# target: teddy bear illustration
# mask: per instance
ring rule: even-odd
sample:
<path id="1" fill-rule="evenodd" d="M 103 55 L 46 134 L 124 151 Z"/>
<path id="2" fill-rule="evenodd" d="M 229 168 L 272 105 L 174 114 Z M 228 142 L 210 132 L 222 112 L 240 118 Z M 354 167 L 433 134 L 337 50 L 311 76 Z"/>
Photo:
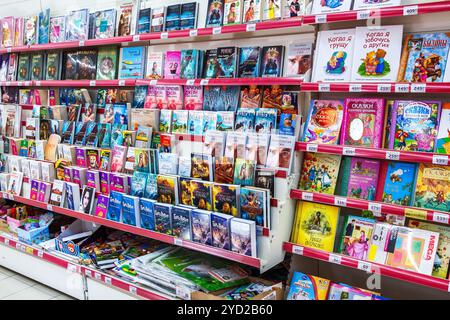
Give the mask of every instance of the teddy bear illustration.
<path id="1" fill-rule="evenodd" d="M 363 60 L 365 64 L 365 71 L 366 75 L 376 75 L 377 64 L 376 55 L 375 51 L 371 51 L 366 54 L 366 58 Z"/>
<path id="2" fill-rule="evenodd" d="M 385 70 L 385 61 L 386 51 L 382 49 L 378 49 L 376 52 L 376 59 L 378 63 L 377 64 L 376 70 L 376 74 L 383 74 Z"/>

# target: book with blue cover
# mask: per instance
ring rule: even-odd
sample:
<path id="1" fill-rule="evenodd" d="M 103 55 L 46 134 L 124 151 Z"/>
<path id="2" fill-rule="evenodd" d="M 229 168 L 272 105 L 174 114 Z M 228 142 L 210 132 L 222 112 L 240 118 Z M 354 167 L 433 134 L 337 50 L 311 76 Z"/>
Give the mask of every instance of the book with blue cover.
<path id="1" fill-rule="evenodd" d="M 139 197 L 124 194 L 122 197 L 122 222 L 126 224 L 140 227 L 139 214 L 140 210 L 139 203 Z"/>
<path id="2" fill-rule="evenodd" d="M 262 189 L 243 187 L 240 192 L 240 210 L 242 219 L 251 220 L 255 221 L 257 226 L 263 226 L 267 228 L 268 224 L 266 220 L 267 209 L 267 190 Z"/>
<path id="3" fill-rule="evenodd" d="M 125 126 L 125 130 L 127 129 L 129 120 L 128 109 L 127 104 L 123 103 L 118 103 L 113 105 L 113 112 L 114 112 L 112 124 L 114 125 L 118 125 Z"/>
<path id="4" fill-rule="evenodd" d="M 217 49 L 217 68 L 218 66 L 217 74 L 217 78 L 234 78 L 236 73 L 237 58 L 236 47 L 222 47 Z"/>
<path id="5" fill-rule="evenodd" d="M 235 115 L 234 111 L 222 111 L 224 112 L 217 113 L 217 119 L 216 130 L 221 131 L 232 131 L 235 125 L 234 116 Z"/>
<path id="6" fill-rule="evenodd" d="M 181 61 L 180 78 L 183 79 L 194 79 L 197 77 L 198 73 L 200 53 L 199 50 L 195 49 L 183 49 L 185 50 L 181 50 Z"/>
<path id="7" fill-rule="evenodd" d="M 212 27 L 221 26 L 223 22 L 224 10 L 224 1 L 222 0 L 208 0 L 208 5 L 206 21 L 205 27 Z"/>
<path id="8" fill-rule="evenodd" d="M 137 19 L 137 23 L 136 32 L 138 34 L 142 34 L 149 33 L 151 28 L 151 8 L 142 1 L 141 1 Z"/>
<path id="9" fill-rule="evenodd" d="M 233 216 L 225 214 L 215 212 L 211 214 L 211 224 L 212 242 L 212 246 L 223 249 L 228 250 L 231 248 L 230 243 L 230 222 Z"/>
<path id="10" fill-rule="evenodd" d="M 259 76 L 259 72 L 260 54 L 261 48 L 258 46 L 254 47 L 241 47 L 239 50 L 239 55 L 238 78 L 254 78 Z"/>
<path id="11" fill-rule="evenodd" d="M 172 116 L 173 110 L 165 109 L 161 110 L 160 109 L 159 128 L 159 132 L 164 132 L 169 133 L 171 132 Z"/>
<path id="12" fill-rule="evenodd" d="M 206 86 L 204 90 L 204 102 L 203 109 L 210 111 L 231 111 L 235 112 L 239 104 L 239 100 L 240 86 Z"/>
<path id="13" fill-rule="evenodd" d="M 154 206 L 156 202 L 156 201 L 151 199 L 141 198 L 140 201 L 140 227 L 149 230 L 155 230 Z"/>
<path id="14" fill-rule="evenodd" d="M 173 210 L 173 205 L 164 203 L 154 203 L 154 211 L 155 227 L 155 231 L 165 234 L 172 235 L 171 212 L 172 208 Z"/>
<path id="15" fill-rule="evenodd" d="M 133 108 L 143 108 L 144 106 L 146 96 L 148 87 L 146 86 L 135 86 L 135 90 L 133 100 Z"/>
<path id="16" fill-rule="evenodd" d="M 144 79 L 145 63 L 145 47 L 122 47 L 120 50 L 120 62 L 119 79 Z"/>
<path id="17" fill-rule="evenodd" d="M 136 170 L 133 174 L 132 178 L 131 189 L 131 196 L 135 196 L 140 198 L 144 196 L 144 194 L 146 187 L 148 177 L 148 173 L 141 172 L 137 171 Z"/>
<path id="18" fill-rule="evenodd" d="M 149 176 L 148 177 L 147 182 L 144 194 L 144 197 L 150 199 L 156 200 L 158 195 L 157 188 L 157 174 L 151 173 L 147 175 Z"/>
<path id="19" fill-rule="evenodd" d="M 255 123 L 255 129 L 256 133 L 275 133 L 276 129 L 277 119 L 277 112 L 279 112 L 275 109 L 265 108 L 260 108 L 256 110 Z"/>
<path id="20" fill-rule="evenodd" d="M 188 2 L 190 3 L 185 3 L 181 4 L 180 23 L 180 29 L 183 30 L 189 29 L 193 29 L 197 27 L 198 2 Z"/>
<path id="21" fill-rule="evenodd" d="M 188 119 L 189 111 L 187 110 L 173 110 L 172 114 L 171 127 L 171 132 L 174 133 L 187 133 L 188 131 Z M 160 110 L 163 111 L 165 110 Z"/>
<path id="22" fill-rule="evenodd" d="M 380 175 L 381 174 L 380 180 L 384 185 L 381 197 L 381 202 L 396 204 L 404 206 L 411 206 L 412 204 L 413 193 L 415 188 L 415 179 L 417 167 L 415 163 L 391 161 L 390 162 L 381 163 Z"/>
<path id="23" fill-rule="evenodd" d="M 235 127 L 235 131 L 239 132 L 243 132 L 254 131 L 255 123 L 256 112 L 255 109 L 243 108 L 241 108 L 237 110 L 236 116 Z"/>
<path id="24" fill-rule="evenodd" d="M 280 116 L 279 125 L 278 123 L 279 134 L 282 135 L 289 135 L 294 136 L 296 131 L 297 124 L 299 121 L 299 117 L 297 114 L 283 113 Z"/>
<path id="25" fill-rule="evenodd" d="M 166 11 L 165 31 L 168 31 L 179 30 L 180 26 L 180 21 L 181 5 L 179 4 L 174 4 L 176 5 L 171 5 L 167 6 Z"/>
<path id="26" fill-rule="evenodd" d="M 38 18 L 38 43 L 41 44 L 45 44 L 49 43 L 49 36 L 50 28 L 49 30 L 50 20 L 50 10 L 49 8 L 40 12 Z"/>
<path id="27" fill-rule="evenodd" d="M 192 241 L 197 242 L 202 244 L 211 245 L 211 212 L 204 210 L 194 209 L 196 210 L 192 210 L 191 215 L 192 237 Z"/>
<path id="28" fill-rule="evenodd" d="M 112 220 L 117 222 L 121 222 L 122 220 L 122 198 L 123 194 L 120 192 L 110 190 L 110 198 L 107 215 L 107 219 Z"/>
<path id="29" fill-rule="evenodd" d="M 171 221 L 172 219 L 172 232 L 173 236 L 183 239 L 187 240 L 191 240 L 191 233 L 190 216 L 192 209 L 188 208 L 189 207 L 174 206 L 171 212 L 172 216 Z"/>
<path id="30" fill-rule="evenodd" d="M 200 135 L 203 133 L 203 129 L 204 115 L 203 111 L 202 111 L 192 110 L 194 111 L 189 111 L 188 130 L 189 134 Z"/>

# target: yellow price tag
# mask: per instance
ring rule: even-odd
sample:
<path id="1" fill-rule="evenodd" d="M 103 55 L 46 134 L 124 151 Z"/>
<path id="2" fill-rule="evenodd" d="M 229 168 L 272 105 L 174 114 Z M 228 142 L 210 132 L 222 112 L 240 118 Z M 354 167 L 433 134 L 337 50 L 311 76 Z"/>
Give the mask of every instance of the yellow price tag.
<path id="1" fill-rule="evenodd" d="M 25 250 L 25 252 L 29 254 L 33 254 L 34 253 L 34 249 L 31 247 L 26 247 Z"/>
<path id="2" fill-rule="evenodd" d="M 409 208 L 405 208 L 405 215 L 407 218 L 411 218 L 423 220 L 427 220 L 427 211 L 418 209 Z"/>

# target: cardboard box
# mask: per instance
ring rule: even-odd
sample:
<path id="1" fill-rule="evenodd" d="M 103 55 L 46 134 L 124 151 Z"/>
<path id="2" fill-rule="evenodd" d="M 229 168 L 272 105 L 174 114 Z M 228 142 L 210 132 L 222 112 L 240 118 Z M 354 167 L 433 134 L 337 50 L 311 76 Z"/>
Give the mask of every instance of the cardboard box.
<path id="1" fill-rule="evenodd" d="M 25 230 L 23 225 L 18 227 L 17 229 L 17 233 L 19 240 L 29 244 L 38 244 L 41 242 L 46 241 L 50 239 L 49 227 L 53 220 L 51 220 L 44 226 L 30 230 Z M 26 224 L 26 219 L 25 222 Z"/>
<path id="2" fill-rule="evenodd" d="M 55 243 L 55 250 L 74 257 L 80 257 L 80 246 L 76 243 L 81 240 L 76 240 L 63 241 L 64 238 L 73 237 L 77 237 L 77 235 L 86 234 L 84 233 L 90 232 L 94 233 L 100 226 L 95 225 L 91 222 L 83 221 L 78 219 L 72 223 L 69 227 L 56 238 L 54 239 Z"/>
<path id="3" fill-rule="evenodd" d="M 9 228 L 9 232 L 14 233 L 12 234 L 17 235 L 17 228 L 21 226 L 25 223 L 26 223 L 26 219 L 19 220 L 8 216 L 6 219 Z"/>

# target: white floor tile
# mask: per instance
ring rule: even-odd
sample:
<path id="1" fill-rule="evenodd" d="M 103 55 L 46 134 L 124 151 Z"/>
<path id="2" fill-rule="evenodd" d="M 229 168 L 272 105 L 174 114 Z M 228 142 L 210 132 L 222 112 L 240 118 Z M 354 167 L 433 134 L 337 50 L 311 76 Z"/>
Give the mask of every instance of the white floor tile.
<path id="1" fill-rule="evenodd" d="M 39 284 L 34 285 L 33 288 L 35 288 L 41 291 L 46 294 L 52 296 L 50 297 L 54 298 L 58 296 L 62 293 L 51 288 L 39 283 Z"/>
<path id="2" fill-rule="evenodd" d="M 9 276 L 12 276 L 16 273 L 14 272 L 9 269 L 5 268 L 1 266 L 0 267 L 0 272 Z"/>
<path id="3" fill-rule="evenodd" d="M 20 274 L 16 274 L 12 277 L 28 285 L 29 286 L 33 286 L 39 283 L 31 279 Z"/>
<path id="4" fill-rule="evenodd" d="M 18 292 L 27 288 L 30 287 L 30 286 L 12 277 L 10 277 L 0 281 L 0 299 Z"/>
<path id="5" fill-rule="evenodd" d="M 0 272 L 0 281 L 4 279 L 11 277 L 10 276 Z"/>
<path id="6" fill-rule="evenodd" d="M 30 287 L 18 292 L 17 292 L 2 299 L 3 300 L 49 300 L 53 297 L 52 296 L 47 294 L 40 290 L 34 287 Z"/>

